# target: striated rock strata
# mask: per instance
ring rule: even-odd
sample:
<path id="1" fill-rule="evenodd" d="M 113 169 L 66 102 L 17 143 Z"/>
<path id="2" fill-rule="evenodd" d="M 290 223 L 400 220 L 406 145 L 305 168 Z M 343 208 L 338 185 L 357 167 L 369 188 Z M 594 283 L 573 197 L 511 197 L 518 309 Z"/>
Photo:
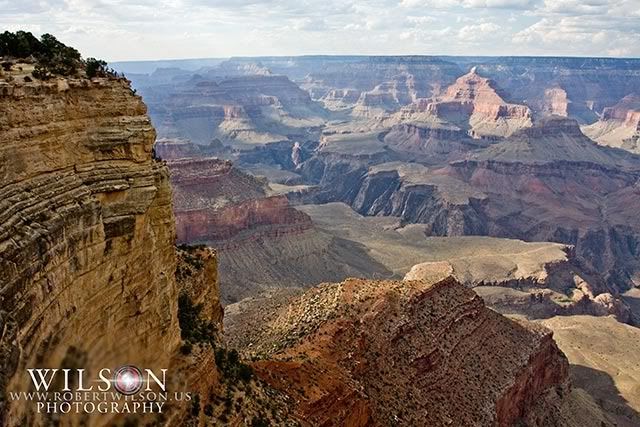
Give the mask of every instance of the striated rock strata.
<path id="1" fill-rule="evenodd" d="M 114 79 L 63 79 L 10 86 L 0 100 L 0 195 L 0 276 L 2 280 L 0 294 L 0 424 L 4 426 L 46 425 L 152 425 L 185 426 L 211 425 L 224 418 L 233 425 L 263 423 L 278 425 L 298 425 L 288 413 L 286 398 L 254 381 L 252 371 L 221 343 L 223 309 L 220 304 L 216 255 L 209 247 L 175 249 L 175 228 L 167 166 L 152 159 L 152 146 L 155 134 L 140 98 L 134 96 L 126 80 Z M 167 369 L 167 391 L 191 393 L 192 401 L 168 399 L 162 413 L 129 415 L 120 413 L 96 413 L 47 414 L 37 412 L 35 402 L 7 400 L 8 393 L 34 390 L 25 368 L 82 369 L 93 379 L 102 368 L 114 369 L 127 364 L 154 370 Z M 54 384 L 51 390 L 59 391 L 61 386 Z"/>
<path id="2" fill-rule="evenodd" d="M 493 82 L 486 78 L 479 76 L 474 66 L 469 73 L 457 79 L 453 85 L 449 86 L 438 102 L 428 104 L 427 111 L 455 123 L 467 118 L 470 129 L 470 134 L 475 137 L 508 136 L 522 128 L 531 126 L 532 113 L 528 107 L 524 105 L 513 104 L 505 102 L 493 86 Z"/>
<path id="3" fill-rule="evenodd" d="M 296 412 L 313 425 L 341 425 L 354 426 L 377 425 L 489 425 L 508 426 L 520 423 L 531 426 L 560 425 L 560 409 L 569 392 L 567 360 L 556 346 L 549 331 L 531 324 L 512 321 L 486 308 L 481 298 L 451 278 L 407 282 L 350 280 L 337 284 L 323 284 L 280 308 L 257 328 L 241 330 L 252 345 L 248 351 L 259 358 L 253 365 L 257 375 L 276 389 L 287 390 L 296 402 Z"/>
<path id="4" fill-rule="evenodd" d="M 217 247 L 222 248 L 226 245 L 222 242 L 237 237 L 247 237 L 247 233 L 261 229 L 263 233 L 276 235 L 290 233 L 299 233 L 311 227 L 311 222 L 308 216 L 290 206 L 286 196 L 266 196 L 266 182 L 235 169 L 231 162 L 212 158 L 201 158 L 197 159 L 181 159 L 167 161 L 171 172 L 171 180 L 174 187 L 174 202 L 178 243 L 215 242 Z"/>
<path id="5" fill-rule="evenodd" d="M 174 276 L 176 264 L 174 244 L 175 231 L 171 209 L 171 193 L 167 168 L 151 160 L 151 149 L 155 136 L 144 105 L 123 80 L 60 80 L 47 83 L 38 82 L 14 87 L 3 95 L 0 104 L 0 196 L 0 258 L 2 322 L 1 390 L 30 390 L 26 367 L 59 367 L 71 358 L 80 358 L 86 371 L 96 372 L 105 366 L 114 368 L 125 363 L 156 369 L 167 367 L 180 339 L 176 315 L 178 290 Z M 32 425 L 44 421 L 24 406 L 16 404 L 3 408 L 3 425 Z"/>

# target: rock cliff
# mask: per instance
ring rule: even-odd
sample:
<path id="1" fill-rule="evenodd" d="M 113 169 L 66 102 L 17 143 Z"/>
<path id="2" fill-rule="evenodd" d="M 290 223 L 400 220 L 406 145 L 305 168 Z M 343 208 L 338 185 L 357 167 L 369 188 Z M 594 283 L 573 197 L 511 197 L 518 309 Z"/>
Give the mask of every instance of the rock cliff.
<path id="1" fill-rule="evenodd" d="M 301 165 L 302 174 L 318 183 L 319 188 L 304 197 L 311 203 L 344 202 L 363 215 L 393 215 L 405 222 L 427 224 L 427 234 L 441 236 L 480 235 L 514 238 L 530 241 L 550 241 L 575 245 L 577 258 L 586 270 L 597 272 L 607 279 L 608 285 L 595 293 L 608 292 L 614 294 L 633 286 L 633 278 L 640 267 L 636 258 L 640 226 L 635 219 L 637 184 L 640 168 L 640 159 L 622 150 L 599 146 L 583 135 L 576 120 L 553 116 L 538 120 L 534 126 L 519 131 L 507 139 L 470 152 L 458 160 L 432 165 L 401 161 L 386 162 L 383 156 L 365 158 L 358 154 L 329 155 L 324 149 Z"/>
<path id="2" fill-rule="evenodd" d="M 325 280 L 341 280 L 351 275 L 385 274 L 386 270 L 376 262 L 368 262 L 369 258 L 360 247 L 317 231 L 309 216 L 292 206 L 285 195 L 270 195 L 270 190 L 265 180 L 245 173 L 233 166 L 231 162 L 214 158 L 186 158 L 166 161 L 171 173 L 177 236 L 178 243 L 195 244 L 205 243 L 216 248 L 221 262 L 220 277 L 223 286 L 222 295 L 223 302 L 234 302 L 242 298 L 253 296 L 265 289 L 274 287 L 309 286 Z"/>
<path id="3" fill-rule="evenodd" d="M 126 363 L 157 369 L 167 367 L 180 339 L 176 314 L 178 289 L 174 276 L 176 261 L 174 245 L 175 231 L 171 206 L 171 193 L 167 168 L 151 159 L 151 151 L 155 136 L 144 105 L 123 80 L 93 79 L 61 79 L 52 81 L 7 86 L 0 103 L 0 179 L 2 183 L 0 191 L 0 258 L 2 321 L 2 390 L 30 390 L 26 367 L 59 367 L 73 357 L 81 358 L 87 371 L 95 372 L 104 367 L 116 367 Z M 3 409 L 3 424 L 32 425 L 43 420 L 24 406 L 16 404 Z"/>
<path id="4" fill-rule="evenodd" d="M 640 96 L 636 95 L 628 95 L 621 100 L 614 106 L 605 108 L 599 121 L 582 128 L 585 134 L 600 144 L 610 146 L 622 148 L 630 151 L 634 153 L 640 153 Z"/>
<path id="5" fill-rule="evenodd" d="M 507 136 L 522 128 L 531 126 L 532 114 L 529 108 L 524 105 L 513 104 L 505 102 L 495 89 L 495 84 L 488 79 L 480 76 L 473 67 L 470 72 L 458 78 L 435 103 L 427 104 L 427 111 L 454 123 L 467 119 L 471 135 L 480 138 L 484 137 Z"/>
<path id="6" fill-rule="evenodd" d="M 275 388 L 289 391 L 295 400 L 297 413 L 313 425 L 341 425 L 354 426 L 377 425 L 490 425 L 509 426 L 521 422 L 525 425 L 564 425 L 559 421 L 562 404 L 569 398 L 568 362 L 556 346 L 549 330 L 507 319 L 485 307 L 481 298 L 452 279 L 439 277 L 426 281 L 405 282 L 349 280 L 338 284 L 323 284 L 276 310 L 274 314 L 266 316 L 266 324 L 235 330 L 253 345 L 247 350 L 258 359 L 252 364 L 258 376 Z M 242 318 L 249 319 L 252 315 L 246 312 Z M 500 348 L 499 357 L 493 349 Z"/>
<path id="7" fill-rule="evenodd" d="M 287 139 L 288 135 L 306 135 L 308 127 L 312 128 L 323 123 L 325 113 L 321 106 L 312 100 L 308 94 L 284 76 L 258 74 L 221 78 L 215 76 L 197 75 L 188 80 L 171 85 L 142 85 L 139 89 L 149 106 L 151 118 L 158 129 L 159 136 L 169 138 L 182 137 L 198 144 L 208 144 L 213 138 L 218 138 L 223 142 L 249 146 Z"/>
<path id="8" fill-rule="evenodd" d="M 4 426 L 45 425 L 123 425 L 144 423 L 152 425 L 185 426 L 211 425 L 223 419 L 232 424 L 269 423 L 277 425 L 297 425 L 289 414 L 286 398 L 254 381 L 252 370 L 221 344 L 223 310 L 220 303 L 216 254 L 208 247 L 184 247 L 177 251 L 174 245 L 176 236 L 168 167 L 151 157 L 155 134 L 140 98 L 134 95 L 126 80 L 115 78 L 61 78 L 43 82 L 7 83 L 0 99 L 0 176 L 2 201 L 0 205 L 0 350 L 0 423 Z M 129 364 L 158 373 L 167 368 L 166 384 L 169 398 L 162 413 L 128 415 L 112 411 L 88 413 L 81 411 L 68 414 L 39 412 L 34 401 L 7 399 L 10 393 L 34 391 L 26 368 L 81 369 L 93 379 L 102 368 L 114 369 Z M 173 392 L 190 392 L 192 401 L 173 399 Z M 51 390 L 60 391 L 61 386 L 54 383 Z"/>

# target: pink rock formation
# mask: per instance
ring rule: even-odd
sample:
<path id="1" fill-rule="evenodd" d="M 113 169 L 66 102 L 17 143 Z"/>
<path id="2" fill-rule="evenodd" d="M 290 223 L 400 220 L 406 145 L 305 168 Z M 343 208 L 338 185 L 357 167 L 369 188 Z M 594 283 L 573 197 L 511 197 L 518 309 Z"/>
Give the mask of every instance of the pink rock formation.
<path id="1" fill-rule="evenodd" d="M 491 80 L 480 76 L 476 72 L 474 67 L 470 72 L 456 80 L 437 101 L 427 105 L 427 111 L 437 116 L 456 122 L 469 120 L 472 135 L 477 137 L 490 136 L 509 136 L 518 129 L 531 126 L 532 113 L 528 106 L 508 103 L 497 93 Z"/>
<path id="2" fill-rule="evenodd" d="M 249 200 L 220 209 L 210 208 L 180 211 L 176 211 L 176 229 L 178 242 L 214 242 L 225 241 L 237 237 L 249 237 L 246 232 L 263 232 L 270 236 L 275 236 L 303 231 L 312 227 L 312 223 L 308 215 L 291 207 L 288 202 L 286 196 L 274 196 L 260 199 Z M 225 242 L 215 245 L 224 248 Z M 261 227 L 265 228 L 261 230 L 257 230 Z"/>

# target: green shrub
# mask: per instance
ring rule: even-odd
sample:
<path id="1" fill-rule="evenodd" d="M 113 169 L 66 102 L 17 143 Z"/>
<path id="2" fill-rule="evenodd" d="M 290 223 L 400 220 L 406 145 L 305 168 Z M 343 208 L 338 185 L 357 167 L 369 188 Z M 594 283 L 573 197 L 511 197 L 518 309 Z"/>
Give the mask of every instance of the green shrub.
<path id="1" fill-rule="evenodd" d="M 116 73 L 107 67 L 107 62 L 93 58 L 83 61 L 80 53 L 75 49 L 66 45 L 50 34 L 44 34 L 38 39 L 32 33 L 23 31 L 12 32 L 6 31 L 0 34 L 0 57 L 14 58 L 21 60 L 35 60 L 33 76 L 40 79 L 47 79 L 56 75 L 69 76 L 77 74 L 78 70 L 85 69 L 88 77 L 105 76 L 117 77 Z"/>
<path id="2" fill-rule="evenodd" d="M 93 58 L 87 58 L 86 62 L 86 71 L 87 77 L 91 78 L 96 77 L 106 77 L 109 73 L 109 69 L 107 68 L 107 64 L 104 60 L 100 60 Z"/>
<path id="3" fill-rule="evenodd" d="M 202 304 L 194 304 L 189 296 L 185 293 L 181 293 L 178 300 L 178 318 L 181 331 L 181 339 L 195 343 L 203 342 L 206 343 L 214 343 L 216 336 L 216 328 L 212 322 L 201 318 L 200 315 L 202 308 Z"/>

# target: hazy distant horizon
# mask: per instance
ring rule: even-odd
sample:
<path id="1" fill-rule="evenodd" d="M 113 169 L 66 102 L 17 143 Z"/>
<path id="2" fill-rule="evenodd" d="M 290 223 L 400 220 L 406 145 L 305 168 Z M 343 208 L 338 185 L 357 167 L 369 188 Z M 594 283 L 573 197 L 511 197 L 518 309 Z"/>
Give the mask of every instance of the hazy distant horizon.
<path id="1" fill-rule="evenodd" d="M 137 60 L 113 61 L 109 63 L 114 69 L 127 73 L 151 73 L 156 69 L 173 67 L 188 71 L 195 71 L 203 67 L 210 66 L 214 67 L 225 61 L 234 60 L 265 60 L 295 58 L 333 58 L 337 59 L 360 58 L 432 58 L 445 60 L 452 59 L 467 60 L 472 63 L 474 59 L 485 58 L 489 60 L 503 58 L 546 58 L 551 59 L 555 58 L 576 59 L 597 59 L 617 61 L 640 61 L 640 57 L 618 57 L 578 56 L 540 55 L 427 55 L 414 55 L 392 54 L 379 55 L 345 54 L 304 54 L 300 55 L 272 55 L 215 57 L 203 58 L 169 58 Z"/>
<path id="2" fill-rule="evenodd" d="M 0 27 L 12 31 L 23 29 L 38 35 L 49 31 L 63 42 L 78 48 L 84 56 L 98 57 L 113 62 L 153 60 L 157 58 L 189 59 L 194 58 L 223 58 L 237 56 L 345 55 L 354 53 L 364 55 L 436 55 L 491 56 L 532 55 L 594 57 L 640 57 L 640 11 L 637 0 L 446 0 L 150 0 L 54 0 L 49 2 L 0 0 Z"/>

